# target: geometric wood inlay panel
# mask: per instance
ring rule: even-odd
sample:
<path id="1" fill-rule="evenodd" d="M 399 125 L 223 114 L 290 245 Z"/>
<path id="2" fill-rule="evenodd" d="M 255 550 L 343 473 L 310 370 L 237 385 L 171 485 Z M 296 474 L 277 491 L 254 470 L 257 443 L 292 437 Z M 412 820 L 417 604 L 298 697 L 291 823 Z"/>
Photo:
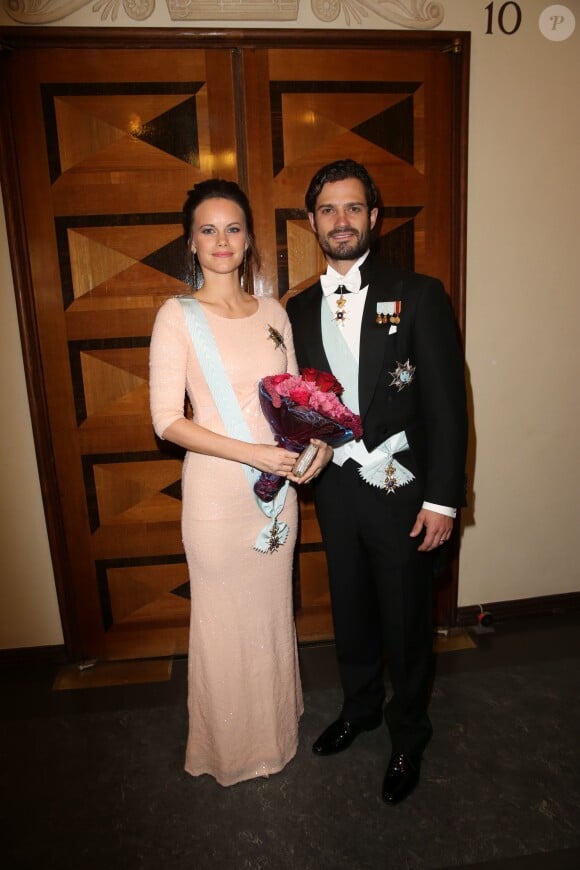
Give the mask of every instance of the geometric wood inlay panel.
<path id="1" fill-rule="evenodd" d="M 188 587 L 188 572 L 184 555 L 179 554 L 172 556 L 123 559 L 97 560 L 96 564 L 103 625 L 106 631 L 121 625 L 135 629 L 173 627 L 184 627 L 188 625 L 190 605 L 187 595 L 182 594 L 183 587 Z"/>
<path id="2" fill-rule="evenodd" d="M 141 376 L 128 371 L 126 363 L 117 364 L 114 351 L 108 351 L 109 359 L 104 358 L 106 352 L 81 354 L 81 363 L 85 393 L 87 417 L 94 419 L 99 412 L 109 415 L 122 415 L 124 411 L 130 414 L 147 413 L 148 385 L 146 375 Z"/>
<path id="3" fill-rule="evenodd" d="M 107 419 L 107 425 L 124 425 L 129 417 L 149 418 L 148 375 L 149 337 L 136 337 L 124 339 L 99 339 L 69 342 L 69 357 L 74 391 L 78 426 L 99 426 Z"/>
<path id="4" fill-rule="evenodd" d="M 159 298 L 189 291 L 189 275 L 185 260 L 185 246 L 180 213 L 164 214 L 114 215 L 96 215 L 61 217 L 55 220 L 62 280 L 63 306 L 70 313 L 159 305 Z"/>
<path id="5" fill-rule="evenodd" d="M 49 156 L 51 178 L 53 182 L 61 175 L 81 166 L 105 171 L 111 168 L 117 171 L 137 165 L 145 169 L 163 166 L 163 156 L 199 167 L 200 148 L 196 96 L 204 87 L 204 82 L 154 82 L 78 84 L 67 83 L 42 85 L 43 107 L 47 137 L 52 146 Z"/>
<path id="6" fill-rule="evenodd" d="M 350 81 L 347 88 L 343 81 L 270 81 L 270 88 L 274 176 L 304 156 L 308 158 L 309 172 L 300 189 L 304 191 L 311 177 L 313 162 L 321 166 L 324 161 L 316 161 L 316 155 L 327 153 L 327 149 L 337 140 L 346 146 L 343 156 L 349 155 L 348 145 L 356 149 L 356 139 L 347 137 L 348 132 L 359 128 L 361 136 L 375 142 L 380 149 L 397 155 L 401 149 L 395 142 L 400 136 L 400 131 L 391 136 L 391 131 L 399 130 L 403 113 L 395 108 L 403 101 L 405 105 L 404 116 L 413 114 L 413 101 L 408 97 L 421 87 L 421 82 L 366 81 L 362 82 Z M 377 118 L 369 131 L 365 132 L 363 124 Z M 404 159 L 408 159 L 409 151 L 407 142 Z M 403 138 L 408 140 L 408 131 Z"/>
<path id="7" fill-rule="evenodd" d="M 182 464 L 179 459 L 166 459 L 159 453 L 146 454 L 132 453 L 133 454 L 83 455 L 85 486 L 91 533 L 103 525 L 123 527 L 128 524 L 164 523 L 179 522 L 181 516 L 180 487 Z"/>

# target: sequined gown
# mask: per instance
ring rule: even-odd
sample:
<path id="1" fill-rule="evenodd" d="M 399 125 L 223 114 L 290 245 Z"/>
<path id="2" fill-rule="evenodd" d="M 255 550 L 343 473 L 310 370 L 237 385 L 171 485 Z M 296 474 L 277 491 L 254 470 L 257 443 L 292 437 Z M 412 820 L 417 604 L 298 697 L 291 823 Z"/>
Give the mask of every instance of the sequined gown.
<path id="1" fill-rule="evenodd" d="M 290 486 L 281 519 L 289 524 L 289 539 L 276 553 L 262 554 L 252 548 L 258 533 L 268 521 L 256 503 L 240 463 L 188 452 L 183 467 L 182 535 L 190 574 L 191 606 L 188 703 L 189 723 L 185 768 L 191 775 L 211 774 L 222 786 L 280 771 L 297 752 L 298 722 L 303 709 L 292 607 L 291 570 L 297 527 L 296 491 Z M 255 442 L 274 443 L 271 431 L 259 407 L 257 380 L 268 374 L 297 371 L 290 326 L 284 310 L 274 298 L 259 298 L 258 312 L 244 319 L 226 319 L 203 307 L 206 317 Z M 167 300 L 157 314 L 151 341 L 150 366 L 151 413 L 155 430 L 160 437 L 169 425 L 183 416 L 185 390 L 189 397 L 196 423 L 224 435 L 224 428 L 203 375 L 177 298 Z M 278 347 L 270 335 L 270 325 L 283 337 L 285 347 Z"/>

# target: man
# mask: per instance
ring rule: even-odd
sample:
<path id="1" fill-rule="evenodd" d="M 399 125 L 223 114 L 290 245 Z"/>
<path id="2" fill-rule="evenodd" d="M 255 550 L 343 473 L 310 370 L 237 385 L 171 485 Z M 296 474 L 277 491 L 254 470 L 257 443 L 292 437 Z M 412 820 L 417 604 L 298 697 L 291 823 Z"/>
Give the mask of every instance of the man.
<path id="1" fill-rule="evenodd" d="M 432 596 L 433 554 L 450 539 L 457 508 L 463 504 L 467 422 L 463 362 L 453 315 L 440 281 L 393 267 L 369 253 L 371 234 L 378 217 L 378 192 L 365 167 L 351 160 L 341 160 L 323 167 L 312 179 L 305 198 L 309 219 L 328 264 L 325 276 L 287 303 L 299 365 L 331 371 L 344 386 L 343 402 L 362 416 L 364 438 L 335 450 L 334 457 L 315 483 L 315 504 L 327 555 L 337 654 L 344 699 L 340 715 L 313 744 L 313 752 L 321 757 L 345 750 L 361 732 L 379 727 L 384 716 L 390 735 L 392 752 L 382 786 L 382 798 L 391 805 L 404 799 L 418 783 L 422 753 L 433 731 L 427 711 L 432 661 Z M 383 656 L 385 652 L 393 694 L 384 708 Z"/>

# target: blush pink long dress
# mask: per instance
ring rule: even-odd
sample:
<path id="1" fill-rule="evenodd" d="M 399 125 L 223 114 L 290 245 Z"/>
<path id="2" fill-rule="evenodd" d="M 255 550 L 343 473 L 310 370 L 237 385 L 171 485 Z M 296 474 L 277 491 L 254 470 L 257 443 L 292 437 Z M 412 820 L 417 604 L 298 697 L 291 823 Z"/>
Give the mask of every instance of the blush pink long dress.
<path id="1" fill-rule="evenodd" d="M 188 702 L 189 722 L 185 769 L 193 776 L 209 773 L 223 786 L 280 771 L 295 756 L 298 740 L 298 723 L 303 709 L 293 614 L 291 576 L 297 528 L 297 502 L 295 490 L 290 485 L 281 517 L 289 526 L 288 541 L 276 552 L 264 555 L 252 548 L 258 534 L 268 521 L 256 503 L 240 463 L 188 451 L 183 466 L 182 533 L 190 577 L 191 601 Z M 204 305 L 204 312 L 255 443 L 275 443 L 258 401 L 258 380 L 265 375 L 297 370 L 290 325 L 283 307 L 272 298 L 260 298 L 257 313 L 242 319 L 224 319 Z M 155 431 L 160 437 L 171 423 L 183 417 L 185 391 L 191 401 L 195 422 L 217 433 L 226 434 L 202 371 L 177 298 L 168 299 L 159 310 L 152 333 L 150 357 L 151 412 Z M 283 336 L 284 346 L 276 347 L 269 326 Z"/>

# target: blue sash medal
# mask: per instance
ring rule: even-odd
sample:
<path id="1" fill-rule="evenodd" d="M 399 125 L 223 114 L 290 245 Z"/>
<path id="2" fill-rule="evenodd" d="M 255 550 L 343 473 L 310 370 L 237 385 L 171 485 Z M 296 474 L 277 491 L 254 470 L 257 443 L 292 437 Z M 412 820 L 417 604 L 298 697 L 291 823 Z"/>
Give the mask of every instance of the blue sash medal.
<path id="1" fill-rule="evenodd" d="M 201 368 L 228 436 L 232 438 L 250 443 L 254 442 L 232 386 L 230 382 L 210 328 L 201 305 L 198 300 L 190 296 L 178 297 L 184 313 L 185 318 Z M 262 512 L 270 521 L 259 533 L 253 548 L 262 553 L 274 553 L 286 542 L 288 535 L 287 523 L 278 521 L 278 517 L 283 509 L 289 484 L 288 479 L 271 502 L 264 502 L 254 493 L 254 486 L 261 472 L 257 469 L 242 463 L 242 467 L 253 495 Z"/>

